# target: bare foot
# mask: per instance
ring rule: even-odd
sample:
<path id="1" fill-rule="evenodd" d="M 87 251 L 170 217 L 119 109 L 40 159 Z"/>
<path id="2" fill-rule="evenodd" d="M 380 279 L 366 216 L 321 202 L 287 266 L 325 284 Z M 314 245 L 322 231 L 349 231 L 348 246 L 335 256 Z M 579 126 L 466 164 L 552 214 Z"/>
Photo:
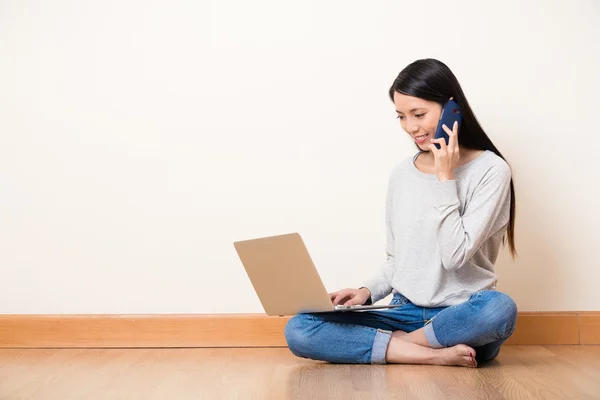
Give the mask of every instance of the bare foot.
<path id="1" fill-rule="evenodd" d="M 475 359 L 475 350 L 466 345 L 460 344 L 449 348 L 439 349 L 439 365 L 452 365 L 459 366 L 477 368 L 477 363 Z"/>
<path id="2" fill-rule="evenodd" d="M 460 344 L 453 347 L 436 349 L 420 345 L 403 340 L 403 336 L 410 335 L 405 332 L 395 330 L 392 334 L 386 353 L 386 358 L 387 363 L 402 364 L 417 364 L 440 365 L 453 365 L 469 367 L 476 367 L 475 354 L 475 350 L 465 344 Z"/>

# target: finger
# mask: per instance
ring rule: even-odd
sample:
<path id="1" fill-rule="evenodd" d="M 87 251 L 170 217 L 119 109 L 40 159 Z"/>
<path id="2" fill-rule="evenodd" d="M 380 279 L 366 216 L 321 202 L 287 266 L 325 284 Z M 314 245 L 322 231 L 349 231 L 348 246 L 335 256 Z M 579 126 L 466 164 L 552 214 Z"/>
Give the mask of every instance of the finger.
<path id="1" fill-rule="evenodd" d="M 341 293 L 338 292 L 334 298 L 333 297 L 332 303 L 335 305 L 339 304 L 339 299 L 340 301 L 342 297 Z"/>
<path id="2" fill-rule="evenodd" d="M 336 297 L 333 302 L 335 306 L 336 305 L 340 304 L 344 301 L 341 301 L 345 299 L 348 297 L 347 292 L 343 291 L 340 291 Z"/>
<path id="3" fill-rule="evenodd" d="M 438 157 L 440 150 L 441 152 L 443 141 L 444 143 L 444 139 L 435 139 L 431 140 L 432 144 L 430 146 L 430 148 L 436 149 L 434 150 L 434 156 Z M 439 149 L 435 144 L 438 144 L 440 147 Z"/>
<path id="4" fill-rule="evenodd" d="M 352 305 L 361 305 L 364 303 L 364 299 L 362 302 L 361 299 L 360 292 L 354 292 L 349 295 L 351 295 L 351 299 L 350 299 L 347 301 L 346 301 L 345 305 L 351 306 Z"/>
<path id="5" fill-rule="evenodd" d="M 442 126 L 443 129 L 449 136 L 453 134 L 453 131 L 444 124 Z"/>
<path id="6" fill-rule="evenodd" d="M 359 302 L 355 297 L 345 302 L 344 305 L 348 306 L 355 305 L 359 304 Z"/>
<path id="7" fill-rule="evenodd" d="M 337 295 L 338 295 L 339 291 L 331 293 L 329 295 L 330 300 L 333 302 L 333 301 Z"/>
<path id="8" fill-rule="evenodd" d="M 437 151 L 441 152 L 445 152 L 447 147 L 446 140 L 445 138 L 440 138 L 438 139 L 432 139 L 431 141 L 440 145 L 440 149 Z"/>
<path id="9" fill-rule="evenodd" d="M 454 149 L 458 149 L 458 123 L 456 120 L 453 125 L 453 129 L 449 135 L 449 147 L 451 147 Z"/>
<path id="10" fill-rule="evenodd" d="M 439 155 L 439 151 L 435 145 L 433 143 L 429 145 L 429 148 L 432 153 L 436 159 Z M 433 139 L 432 142 L 434 141 Z"/>

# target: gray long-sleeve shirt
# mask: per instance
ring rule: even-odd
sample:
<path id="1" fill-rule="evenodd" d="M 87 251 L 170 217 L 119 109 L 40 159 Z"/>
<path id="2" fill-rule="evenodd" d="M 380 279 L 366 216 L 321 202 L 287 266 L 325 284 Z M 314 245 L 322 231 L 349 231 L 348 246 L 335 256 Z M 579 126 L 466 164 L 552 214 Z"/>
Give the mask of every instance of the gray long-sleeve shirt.
<path id="1" fill-rule="evenodd" d="M 425 307 L 444 307 L 462 303 L 478 290 L 495 289 L 497 280 L 494 267 L 509 221 L 511 169 L 504 160 L 491 151 L 486 151 L 480 156 L 454 170 L 455 180 L 439 182 L 436 175 L 423 173 L 416 168 L 413 157 L 407 159 L 396 166 L 391 174 L 387 193 L 386 212 L 387 239 L 386 246 L 387 260 L 364 286 L 371 290 L 373 303 L 383 299 L 394 290 L 404 295 L 414 304 Z"/>

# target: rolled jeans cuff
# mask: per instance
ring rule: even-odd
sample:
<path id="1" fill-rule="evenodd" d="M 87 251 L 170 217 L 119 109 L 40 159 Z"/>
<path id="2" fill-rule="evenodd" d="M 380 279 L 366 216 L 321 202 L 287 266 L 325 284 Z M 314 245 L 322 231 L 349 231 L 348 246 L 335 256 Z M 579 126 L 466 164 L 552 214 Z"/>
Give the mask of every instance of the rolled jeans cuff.
<path id="1" fill-rule="evenodd" d="M 378 329 L 375 336 L 371 357 L 371 364 L 386 364 L 386 355 L 388 346 L 391 339 L 392 332 L 386 330 Z"/>
<path id="2" fill-rule="evenodd" d="M 424 330 L 425 336 L 431 348 L 443 348 L 446 347 L 439 343 L 439 342 L 434 332 L 433 327 L 433 323 L 430 323 L 424 326 Z"/>

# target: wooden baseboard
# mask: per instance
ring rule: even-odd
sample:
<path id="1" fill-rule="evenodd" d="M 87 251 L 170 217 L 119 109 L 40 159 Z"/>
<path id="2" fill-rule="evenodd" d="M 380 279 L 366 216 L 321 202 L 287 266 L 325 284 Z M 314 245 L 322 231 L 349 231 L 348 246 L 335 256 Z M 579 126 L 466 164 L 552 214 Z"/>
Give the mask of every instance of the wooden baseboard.
<path id="1" fill-rule="evenodd" d="M 600 312 L 579 312 L 578 314 L 579 320 L 580 344 L 600 344 Z"/>
<path id="2" fill-rule="evenodd" d="M 578 316 L 576 312 L 547 313 L 543 312 L 521 312 L 518 317 L 516 329 L 514 333 L 506 344 L 542 345 L 557 344 L 580 344 L 580 338 Z"/>
<path id="3" fill-rule="evenodd" d="M 261 314 L 229 314 L 225 315 L 0 315 L 0 348 L 113 348 L 196 347 L 285 347 L 284 328 L 290 317 L 271 317 Z M 549 313 L 521 312 L 519 316 L 515 332 L 506 344 L 600 344 L 600 312 L 565 312 Z"/>

